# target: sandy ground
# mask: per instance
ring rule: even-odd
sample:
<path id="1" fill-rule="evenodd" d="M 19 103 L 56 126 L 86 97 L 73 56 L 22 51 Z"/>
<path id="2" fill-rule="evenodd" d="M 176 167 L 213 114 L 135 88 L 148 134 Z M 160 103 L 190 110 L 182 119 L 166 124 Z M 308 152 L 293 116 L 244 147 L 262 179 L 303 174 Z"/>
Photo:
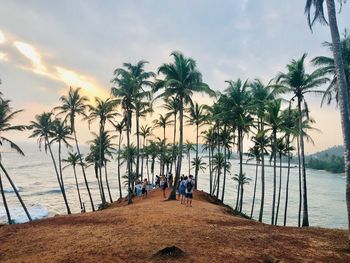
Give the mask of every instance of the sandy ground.
<path id="1" fill-rule="evenodd" d="M 146 200 L 135 199 L 133 205 L 127 205 L 126 202 L 115 203 L 109 208 L 99 212 L 67 216 L 59 216 L 26 224 L 0 226 L 0 262 L 7 262 L 279 262 L 322 262 L 350 262 L 350 253 L 346 250 L 347 242 L 347 232 L 342 230 L 323 229 L 319 228 L 300 229 L 291 227 L 281 227 L 271 226 L 232 216 L 227 208 L 208 202 L 209 197 L 201 192 L 195 192 L 193 207 L 182 206 L 179 201 L 164 201 L 159 190 L 150 193 Z M 183 258 L 172 259 L 153 257 L 154 254 L 165 247 L 174 245 L 186 252 Z"/>

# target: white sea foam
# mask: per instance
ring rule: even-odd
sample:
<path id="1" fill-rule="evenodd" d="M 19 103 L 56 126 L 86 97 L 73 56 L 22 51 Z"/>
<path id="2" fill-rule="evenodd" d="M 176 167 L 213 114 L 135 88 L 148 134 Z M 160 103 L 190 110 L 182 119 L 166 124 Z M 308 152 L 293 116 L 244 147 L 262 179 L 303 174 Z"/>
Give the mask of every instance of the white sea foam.
<path id="1" fill-rule="evenodd" d="M 11 187 L 9 188 L 4 189 L 4 192 L 7 193 L 14 193 L 15 192 L 13 188 Z M 18 192 L 22 192 L 23 188 L 21 187 L 16 186 L 16 189 Z"/>
<path id="2" fill-rule="evenodd" d="M 9 207 L 10 211 L 11 219 L 12 219 L 14 223 L 24 223 L 29 221 L 22 207 Z M 49 213 L 48 214 L 48 210 L 44 207 L 40 205 L 35 205 L 27 207 L 28 211 L 31 216 L 33 220 L 35 220 L 47 217 Z M 0 211 L 0 222 L 3 223 L 7 222 L 7 218 L 5 208 L 1 206 Z"/>

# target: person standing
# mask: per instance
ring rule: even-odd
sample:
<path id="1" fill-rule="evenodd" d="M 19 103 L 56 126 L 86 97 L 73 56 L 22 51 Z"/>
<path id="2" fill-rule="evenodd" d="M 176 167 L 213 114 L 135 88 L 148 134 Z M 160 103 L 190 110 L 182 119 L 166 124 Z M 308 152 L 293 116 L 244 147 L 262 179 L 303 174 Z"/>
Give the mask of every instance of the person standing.
<path id="1" fill-rule="evenodd" d="M 165 191 L 167 187 L 167 180 L 165 176 L 163 174 L 160 178 L 160 186 L 162 190 L 164 199 L 166 199 L 166 196 Z"/>
<path id="2" fill-rule="evenodd" d="M 142 199 L 147 197 L 147 188 L 148 182 L 147 178 L 145 178 L 142 184 Z"/>
<path id="3" fill-rule="evenodd" d="M 186 193 L 185 192 L 186 190 L 187 176 L 181 176 L 181 179 L 179 183 L 179 192 L 181 204 L 185 204 L 185 197 Z"/>
<path id="4" fill-rule="evenodd" d="M 193 191 L 194 187 L 194 183 L 193 176 L 191 175 L 189 175 L 189 177 L 186 182 L 185 190 L 186 202 L 186 206 L 188 206 L 192 207 Z"/>

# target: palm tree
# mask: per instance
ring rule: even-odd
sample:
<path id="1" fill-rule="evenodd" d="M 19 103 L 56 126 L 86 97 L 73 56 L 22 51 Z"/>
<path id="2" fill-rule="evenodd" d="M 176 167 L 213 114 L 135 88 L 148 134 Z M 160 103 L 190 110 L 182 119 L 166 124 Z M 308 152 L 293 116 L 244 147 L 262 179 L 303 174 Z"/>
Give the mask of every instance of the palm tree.
<path id="1" fill-rule="evenodd" d="M 276 185 L 277 171 L 276 169 L 277 165 L 276 160 L 277 162 L 277 134 L 280 130 L 284 120 L 281 116 L 281 104 L 282 100 L 281 99 L 277 99 L 272 101 L 267 104 L 266 111 L 265 119 L 266 123 L 270 126 L 270 128 L 266 130 L 271 130 L 271 157 L 273 160 L 273 194 L 272 209 L 271 224 L 274 224 L 275 220 L 276 193 Z"/>
<path id="2" fill-rule="evenodd" d="M 349 153 L 350 145 L 350 116 L 349 95 L 349 91 L 348 86 L 346 82 L 346 76 L 343 59 L 342 57 L 339 32 L 337 24 L 335 3 L 334 0 L 326 0 L 328 13 L 329 25 L 332 39 L 334 60 L 338 79 L 338 86 L 339 92 L 338 96 L 341 119 L 343 137 L 344 145 L 345 173 L 346 177 L 346 194 L 348 217 L 348 224 L 350 229 L 350 151 Z M 325 21 L 323 9 L 324 0 L 307 0 L 306 3 L 305 11 L 308 15 L 308 21 L 311 28 L 313 24 L 317 20 L 321 21 Z M 310 14 L 312 7 L 315 7 L 314 18 L 311 23 Z M 344 0 L 339 0 L 341 5 Z"/>
<path id="3" fill-rule="evenodd" d="M 298 60 L 293 60 L 287 65 L 288 73 L 281 73 L 277 76 L 276 81 L 279 85 L 282 85 L 286 92 L 294 93 L 292 99 L 297 98 L 299 117 L 299 136 L 301 155 L 301 163 L 303 179 L 303 221 L 302 226 L 309 226 L 308 213 L 307 191 L 306 174 L 305 165 L 304 142 L 302 127 L 303 118 L 302 113 L 302 103 L 304 103 L 304 107 L 308 113 L 307 104 L 305 100 L 304 95 L 310 93 L 319 94 L 324 92 L 316 89 L 314 89 L 327 82 L 327 78 L 323 77 L 321 72 L 317 70 L 308 75 L 305 71 L 305 63 L 306 53 Z"/>
<path id="4" fill-rule="evenodd" d="M 188 160 L 188 177 L 191 173 L 191 151 L 194 151 L 195 149 L 194 144 L 191 142 L 187 140 L 185 146 L 185 152 L 187 156 Z"/>
<path id="5" fill-rule="evenodd" d="M 147 137 L 151 136 L 152 134 L 152 127 L 145 125 L 140 127 L 140 134 L 143 139 L 142 148 L 141 165 L 141 181 L 143 181 L 143 168 L 145 152 L 145 148 L 147 145 L 146 146 L 147 140 L 146 142 Z"/>
<path id="6" fill-rule="evenodd" d="M 254 159 L 256 163 L 255 169 L 255 175 L 254 186 L 252 204 L 250 216 L 251 220 L 253 217 L 254 207 L 255 203 L 256 191 L 258 173 L 258 169 L 261 159 L 260 148 L 259 144 L 255 143 L 255 145 L 248 150 L 248 156 L 250 157 L 247 161 Z M 253 139 L 253 141 L 255 140 L 257 139 Z"/>
<path id="7" fill-rule="evenodd" d="M 244 185 L 249 183 L 251 180 L 250 178 L 246 177 L 245 173 L 241 173 L 243 174 L 235 174 L 235 175 L 232 179 L 237 182 L 238 182 L 238 190 L 239 208 L 235 210 L 239 211 L 241 214 L 242 210 L 243 203 L 244 191 Z"/>
<path id="8" fill-rule="evenodd" d="M 183 151 L 183 120 L 184 106 L 191 102 L 191 98 L 194 92 L 200 92 L 213 96 L 216 94 L 209 88 L 209 86 L 202 81 L 202 74 L 198 71 L 196 63 L 192 58 L 186 58 L 181 52 L 172 52 L 171 55 L 174 59 L 174 63 L 164 64 L 157 71 L 165 76 L 164 80 L 158 80 L 155 90 L 165 89 L 158 97 L 168 98 L 173 97 L 177 98 L 179 102 L 179 151 L 176 169 L 175 182 L 175 186 L 169 196 L 169 200 L 176 200 L 176 191 L 181 172 L 182 157 Z"/>
<path id="9" fill-rule="evenodd" d="M 325 56 L 318 56 L 311 60 L 312 64 L 320 69 L 324 75 L 331 75 L 331 80 L 327 89 L 324 94 L 322 100 L 322 104 L 326 100 L 329 105 L 333 99 L 333 97 L 338 105 L 338 81 L 335 62 L 334 63 L 334 58 Z M 350 35 L 345 31 L 344 35 L 340 42 L 341 50 L 341 56 L 343 60 L 346 76 L 346 80 L 348 88 L 350 83 Z M 331 51 L 333 50 L 333 44 L 329 42 L 325 42 L 322 44 Z"/>
<path id="10" fill-rule="evenodd" d="M 154 124 L 154 128 L 156 128 L 158 127 L 163 129 L 163 139 L 165 142 L 166 138 L 166 127 L 171 124 L 172 124 L 172 122 L 170 119 L 169 121 L 170 115 L 165 115 L 159 114 L 159 119 L 155 119 L 153 122 Z"/>
<path id="11" fill-rule="evenodd" d="M 103 100 L 99 98 L 95 98 L 95 102 L 96 104 L 95 106 L 91 105 L 88 105 L 89 110 L 89 114 L 87 117 L 89 124 L 94 120 L 98 120 L 99 122 L 99 133 L 98 138 L 101 140 L 103 139 L 103 135 L 105 132 L 105 126 L 107 121 L 112 122 L 114 118 L 116 115 L 115 108 L 115 104 L 112 100 L 108 98 L 105 100 Z M 102 169 L 103 163 L 102 165 L 103 159 L 103 145 L 102 141 L 98 142 L 99 148 L 99 162 L 100 162 L 98 166 L 99 170 L 99 177 L 102 178 Z M 102 180 L 101 178 L 100 184 L 101 182 L 102 198 L 102 206 L 104 206 L 106 202 L 103 187 Z"/>
<path id="12" fill-rule="evenodd" d="M 147 147 L 147 152 L 150 154 L 148 154 L 151 158 L 151 169 L 152 179 L 152 183 L 154 183 L 154 174 L 155 160 L 158 154 L 159 150 L 158 144 L 154 141 L 150 141 L 149 145 Z"/>
<path id="13" fill-rule="evenodd" d="M 176 137 L 177 119 L 177 115 L 179 111 L 179 99 L 175 97 L 171 97 L 166 99 L 165 98 L 165 103 L 164 108 L 169 111 L 166 114 L 170 116 L 172 115 L 174 116 L 173 125 L 174 123 L 173 140 L 173 145 L 177 144 L 176 143 Z M 176 165 L 176 161 L 175 148 L 173 148 L 173 152 L 174 168 Z M 171 162 L 170 171 L 172 171 L 173 162 L 172 164 Z M 175 172 L 173 173 L 176 173 L 176 169 L 175 167 Z"/>
<path id="14" fill-rule="evenodd" d="M 130 137 L 132 121 L 132 113 L 135 109 L 135 105 L 137 101 L 141 101 L 145 98 L 151 99 L 151 92 L 144 89 L 146 87 L 153 87 L 153 83 L 148 79 L 154 76 L 154 73 L 150 72 L 145 72 L 144 67 L 148 62 L 144 61 L 140 61 L 135 65 L 128 63 L 123 63 L 124 68 L 117 68 L 114 72 L 114 77 L 111 81 L 118 86 L 111 89 L 113 97 L 116 97 L 116 103 L 121 105 L 124 112 L 124 118 L 126 119 L 127 147 L 128 149 L 130 146 Z M 131 194 L 132 190 L 130 186 L 131 182 L 131 160 L 129 155 L 127 163 L 128 176 L 129 180 L 128 187 L 128 203 L 131 204 L 132 203 Z M 139 138 L 137 138 L 138 148 L 138 154 L 139 152 Z M 140 114 L 136 113 L 137 123 Z M 139 133 L 138 126 L 136 130 L 137 137 Z M 137 174 L 138 172 L 138 166 L 137 168 Z"/>
<path id="15" fill-rule="evenodd" d="M 209 192 L 212 196 L 213 192 L 213 173 L 212 162 L 214 150 L 214 141 L 213 128 L 211 127 L 209 127 L 209 129 L 205 131 L 202 132 L 203 142 L 203 151 L 208 151 L 209 157 Z"/>
<path id="16" fill-rule="evenodd" d="M 71 166 L 73 167 L 74 176 L 77 190 L 80 207 L 81 212 L 84 212 L 84 206 L 81 198 L 79 186 L 77 177 L 76 172 L 76 167 L 78 164 L 82 164 L 80 163 L 81 157 L 78 153 L 74 153 L 70 152 L 69 151 L 68 156 L 66 159 L 63 159 L 63 163 L 64 162 L 68 164 L 62 169 L 68 168 L 66 167 Z"/>
<path id="17" fill-rule="evenodd" d="M 54 122 L 52 119 L 52 113 L 45 112 L 35 116 L 35 121 L 31 121 L 31 123 L 28 128 L 33 131 L 29 138 L 38 138 L 39 149 L 41 149 L 41 145 L 44 144 L 44 147 L 46 154 L 48 149 L 53 163 L 56 175 L 57 180 L 66 206 L 67 212 L 69 214 L 71 213 L 65 193 L 63 188 L 59 171 L 57 167 L 56 161 L 52 151 L 51 145 L 52 143 L 51 141 L 54 136 L 53 128 Z"/>
<path id="18" fill-rule="evenodd" d="M 267 102 L 271 101 L 274 97 L 274 91 L 269 84 L 266 87 L 260 79 L 255 79 L 255 81 L 250 84 L 250 88 L 251 94 L 253 98 L 253 106 L 254 112 L 257 118 L 257 134 L 259 134 L 258 140 L 259 139 L 258 143 L 260 147 L 261 171 L 261 197 L 259 217 L 259 222 L 262 222 L 264 210 L 265 196 L 265 150 L 265 146 L 267 143 L 267 141 L 263 139 L 265 138 L 264 125 L 264 119 L 266 108 Z"/>
<path id="19" fill-rule="evenodd" d="M 76 148 L 80 163 L 79 164 L 82 170 L 83 175 L 85 184 L 89 197 L 92 209 L 93 212 L 95 209 L 92 197 L 88 183 L 86 175 L 83 161 L 79 146 L 75 124 L 76 118 L 77 116 L 81 116 L 86 117 L 86 103 L 88 102 L 88 98 L 80 95 L 80 88 L 73 89 L 71 86 L 67 96 L 60 96 L 61 105 L 54 109 L 60 110 L 58 114 L 66 114 L 64 119 L 69 121 L 71 131 L 74 135 L 75 142 Z"/>
<path id="20" fill-rule="evenodd" d="M 223 98 L 224 106 L 229 112 L 233 116 L 232 120 L 237 131 L 237 140 L 240 164 L 239 167 L 239 175 L 243 175 L 243 140 L 246 132 L 247 134 L 253 125 L 253 118 L 251 114 L 253 108 L 252 103 L 252 99 L 251 95 L 248 90 L 248 81 L 243 82 L 239 79 L 236 81 L 225 81 L 229 85 L 225 92 L 226 92 L 227 96 Z M 237 208 L 238 203 L 237 201 L 236 208 Z M 240 186 L 237 187 L 240 189 Z"/>
<path id="21" fill-rule="evenodd" d="M 23 131 L 26 127 L 22 125 L 12 125 L 10 122 L 15 118 L 18 113 L 22 112 L 22 110 L 13 111 L 10 105 L 10 100 L 3 99 L 0 92 L 0 146 L 7 144 L 18 153 L 24 157 L 24 154 L 20 147 L 16 143 L 9 139 L 3 136 L 3 133 L 14 131 Z M 29 221 L 32 220 L 30 215 L 16 187 L 4 166 L 2 162 L 1 153 L 0 155 L 0 166 L 5 175 L 12 187 L 27 216 Z M 1 176 L 0 174 L 0 189 L 8 220 L 8 223 L 11 224 L 12 222 L 4 191 Z"/>
<path id="22" fill-rule="evenodd" d="M 230 163 L 229 162 L 225 162 L 225 159 L 223 153 L 216 153 L 213 157 L 212 163 L 213 167 L 213 171 L 217 173 L 216 181 L 215 179 L 214 182 L 213 191 L 214 193 L 216 189 L 216 197 L 219 199 L 220 178 L 222 170 L 223 169 L 229 170 L 230 167 Z"/>
<path id="23" fill-rule="evenodd" d="M 118 183 L 119 189 L 119 197 L 122 198 L 121 180 L 120 169 L 120 158 L 121 150 L 122 134 L 125 129 L 126 125 L 125 120 L 124 118 L 122 121 L 114 123 L 114 122 L 112 123 L 115 129 L 119 136 L 118 142 L 118 146 L 117 165 Z"/>
<path id="24" fill-rule="evenodd" d="M 205 105 L 200 105 L 197 103 L 193 104 L 192 103 L 188 110 L 189 115 L 188 118 L 188 124 L 197 126 L 196 127 L 196 154 L 195 159 L 198 160 L 198 154 L 199 150 L 198 149 L 199 131 L 199 127 L 203 124 L 206 119 L 205 109 Z M 198 179 L 198 175 L 199 167 L 195 165 L 195 189 L 197 189 Z"/>

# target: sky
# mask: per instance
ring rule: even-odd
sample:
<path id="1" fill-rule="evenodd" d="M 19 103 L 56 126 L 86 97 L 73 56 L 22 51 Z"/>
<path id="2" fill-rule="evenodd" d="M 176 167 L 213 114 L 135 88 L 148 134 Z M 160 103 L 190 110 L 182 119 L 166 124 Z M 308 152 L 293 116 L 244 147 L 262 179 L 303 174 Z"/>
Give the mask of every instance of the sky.
<path id="1" fill-rule="evenodd" d="M 266 83 L 280 71 L 285 72 L 287 63 L 307 53 L 307 61 L 318 55 L 332 55 L 321 44 L 331 39 L 328 26 L 315 25 L 313 34 L 308 27 L 304 10 L 305 1 L 257 0 L 214 1 L 204 0 L 180 0 L 78 1 L 29 1 L 2 1 L 0 10 L 0 77 L 2 82 L 0 90 L 6 98 L 11 99 L 14 109 L 26 109 L 16 119 L 16 123 L 29 124 L 35 115 L 51 109 L 59 104 L 59 97 L 67 92 L 69 86 L 81 87 L 83 91 L 92 101 L 95 96 L 106 97 L 110 94 L 111 82 L 114 69 L 122 66 L 124 62 L 135 63 L 140 60 L 148 60 L 147 70 L 156 71 L 160 65 L 171 61 L 169 54 L 176 49 L 195 59 L 205 81 L 212 89 L 222 91 L 226 88 L 225 80 L 248 79 L 259 78 Z M 313 117 L 316 121 L 315 127 L 321 131 L 310 132 L 316 145 L 306 144 L 306 152 L 310 153 L 342 143 L 339 113 L 335 105 L 320 107 L 320 97 L 308 96 L 307 100 Z M 346 3 L 338 17 L 339 28 L 342 33 L 349 26 L 350 5 Z M 78 127 L 81 141 L 86 142 L 91 136 L 86 123 L 80 123 Z M 194 141 L 194 127 L 187 127 L 185 133 L 186 139 Z M 28 133 L 12 134 L 13 139 L 20 141 L 27 141 Z M 205 96 L 197 95 L 194 100 L 210 104 L 211 100 Z M 152 118 L 157 117 L 162 110 L 157 108 Z M 171 138 L 172 128 L 168 128 L 167 135 Z M 312 66 L 308 64 L 307 71 L 313 70 Z M 142 123 L 150 122 L 149 118 Z"/>

